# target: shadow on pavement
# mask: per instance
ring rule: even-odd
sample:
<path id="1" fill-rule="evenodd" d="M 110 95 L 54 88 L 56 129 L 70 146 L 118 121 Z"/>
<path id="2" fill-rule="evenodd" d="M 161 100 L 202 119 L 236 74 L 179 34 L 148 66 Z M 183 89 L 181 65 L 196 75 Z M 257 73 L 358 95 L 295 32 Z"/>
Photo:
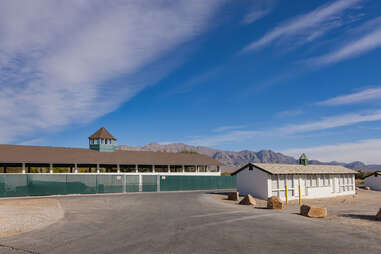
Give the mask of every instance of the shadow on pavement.
<path id="1" fill-rule="evenodd" d="M 344 215 L 340 215 L 340 217 L 344 217 L 358 219 L 368 220 L 373 221 L 377 221 L 376 218 L 376 216 L 370 215 L 354 214 L 342 214 Z"/>

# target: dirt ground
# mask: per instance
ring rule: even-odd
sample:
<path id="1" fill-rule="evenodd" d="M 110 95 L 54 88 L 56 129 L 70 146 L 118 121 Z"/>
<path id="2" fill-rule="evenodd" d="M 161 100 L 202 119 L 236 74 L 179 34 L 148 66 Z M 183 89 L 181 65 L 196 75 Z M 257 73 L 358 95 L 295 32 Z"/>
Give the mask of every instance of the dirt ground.
<path id="1" fill-rule="evenodd" d="M 381 221 L 376 220 L 375 216 L 381 207 L 381 191 L 376 191 L 359 189 L 356 195 L 344 196 L 340 197 L 320 199 L 302 200 L 302 204 L 306 204 L 312 206 L 328 208 L 328 217 L 324 219 L 316 219 L 325 221 L 328 223 L 336 223 L 349 225 L 363 230 L 379 233 L 381 233 Z M 291 201 L 282 212 L 289 213 L 298 214 L 300 207 L 297 201 Z M 228 205 L 235 205 L 241 208 L 246 206 L 238 205 L 239 202 L 231 201 L 227 200 L 227 195 L 216 194 L 213 196 Z M 257 203 L 253 208 L 260 209 L 265 209 L 267 205 L 267 201 L 255 198 Z M 250 210 L 250 207 L 246 208 Z"/>
<path id="2" fill-rule="evenodd" d="M 58 200 L 54 199 L 41 198 L 43 199 L 27 199 L 5 200 L 0 200 L 0 237 L 6 237 L 17 234 L 43 228 L 56 222 L 60 219 L 64 217 L 64 212 Z"/>

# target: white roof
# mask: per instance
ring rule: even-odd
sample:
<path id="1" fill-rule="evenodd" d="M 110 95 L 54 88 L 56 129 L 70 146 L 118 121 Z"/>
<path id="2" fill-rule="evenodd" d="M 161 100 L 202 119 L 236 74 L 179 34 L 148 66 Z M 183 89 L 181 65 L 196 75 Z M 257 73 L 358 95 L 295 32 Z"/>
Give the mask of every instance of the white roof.
<path id="1" fill-rule="evenodd" d="M 257 163 L 250 163 L 233 173 L 233 175 L 236 174 L 248 166 L 253 166 L 270 174 L 357 174 L 357 171 L 346 168 L 342 166 L 334 165 L 307 165 L 307 166 L 295 164 L 279 164 Z"/>

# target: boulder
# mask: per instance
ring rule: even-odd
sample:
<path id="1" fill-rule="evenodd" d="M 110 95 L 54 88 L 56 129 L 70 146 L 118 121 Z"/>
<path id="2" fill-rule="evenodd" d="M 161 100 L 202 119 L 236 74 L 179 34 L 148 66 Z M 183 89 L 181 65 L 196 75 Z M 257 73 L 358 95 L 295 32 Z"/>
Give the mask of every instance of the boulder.
<path id="1" fill-rule="evenodd" d="M 244 205 L 256 205 L 256 202 L 254 198 L 249 194 L 243 198 L 239 203 L 239 204 Z"/>
<path id="2" fill-rule="evenodd" d="M 268 198 L 267 204 L 267 208 L 270 209 L 282 209 L 284 208 L 284 204 L 279 197 L 275 196 L 271 196 L 273 197 Z"/>
<path id="3" fill-rule="evenodd" d="M 376 216 L 376 220 L 380 220 L 381 222 L 381 207 Z"/>
<path id="4" fill-rule="evenodd" d="M 325 208 L 313 207 L 306 205 L 302 205 L 300 208 L 300 213 L 301 215 L 313 218 L 323 218 L 327 216 L 327 209 Z"/>
<path id="5" fill-rule="evenodd" d="M 366 190 L 371 190 L 369 186 L 367 186 L 363 188 Z"/>
<path id="6" fill-rule="evenodd" d="M 239 199 L 239 192 L 232 192 L 228 193 L 228 200 L 238 201 Z"/>

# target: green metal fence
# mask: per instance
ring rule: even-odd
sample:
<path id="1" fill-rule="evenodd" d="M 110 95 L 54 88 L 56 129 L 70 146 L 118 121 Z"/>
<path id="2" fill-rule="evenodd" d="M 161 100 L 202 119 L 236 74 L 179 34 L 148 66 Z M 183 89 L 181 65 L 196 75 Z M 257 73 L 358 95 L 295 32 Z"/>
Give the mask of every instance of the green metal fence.
<path id="1" fill-rule="evenodd" d="M 53 195 L 76 194 L 116 193 L 131 192 L 146 192 L 167 191 L 190 190 L 234 189 L 236 188 L 236 180 L 235 176 L 179 176 L 157 175 L 148 175 L 104 174 L 0 174 L 0 197 L 33 196 Z"/>
<path id="2" fill-rule="evenodd" d="M 198 190 L 219 189 L 236 189 L 236 176 L 160 176 L 160 190 L 163 191 L 191 190 Z"/>

